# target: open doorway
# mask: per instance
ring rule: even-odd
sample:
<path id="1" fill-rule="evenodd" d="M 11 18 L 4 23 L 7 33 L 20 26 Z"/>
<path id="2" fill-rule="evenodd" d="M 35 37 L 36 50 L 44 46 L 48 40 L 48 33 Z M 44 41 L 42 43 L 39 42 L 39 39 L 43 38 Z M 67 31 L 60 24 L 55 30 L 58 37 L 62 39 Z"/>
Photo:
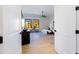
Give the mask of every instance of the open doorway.
<path id="1" fill-rule="evenodd" d="M 54 47 L 54 31 L 53 33 L 54 28 L 53 25 L 54 27 L 53 22 L 54 17 L 53 19 L 54 14 L 53 11 L 54 13 L 53 6 L 51 5 L 40 5 L 42 6 L 38 5 L 29 5 L 31 6 L 28 5 L 24 6 L 23 5 L 22 11 L 22 15 L 23 13 L 22 17 L 23 15 L 22 20 L 24 20 L 24 22 L 22 26 L 25 26 L 23 27 L 22 27 L 24 31 L 23 37 L 24 35 L 26 39 L 23 38 L 24 42 L 24 44 L 22 46 L 22 53 L 25 54 L 49 54 L 47 53 L 52 54 L 56 53 Z M 25 41 L 29 41 L 27 42 L 25 44 Z"/>

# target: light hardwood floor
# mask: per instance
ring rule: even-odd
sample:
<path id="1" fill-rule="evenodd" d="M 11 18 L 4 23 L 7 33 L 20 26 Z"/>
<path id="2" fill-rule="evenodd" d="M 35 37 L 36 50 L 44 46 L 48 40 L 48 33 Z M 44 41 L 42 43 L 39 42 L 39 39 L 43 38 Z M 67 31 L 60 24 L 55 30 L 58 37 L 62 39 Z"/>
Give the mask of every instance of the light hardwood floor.
<path id="1" fill-rule="evenodd" d="M 37 33 L 31 33 L 30 35 L 31 39 L 31 43 L 26 45 L 23 45 L 22 48 L 22 53 L 25 54 L 56 54 L 54 47 L 54 36 L 52 35 L 47 35 L 40 32 L 35 32 Z"/>

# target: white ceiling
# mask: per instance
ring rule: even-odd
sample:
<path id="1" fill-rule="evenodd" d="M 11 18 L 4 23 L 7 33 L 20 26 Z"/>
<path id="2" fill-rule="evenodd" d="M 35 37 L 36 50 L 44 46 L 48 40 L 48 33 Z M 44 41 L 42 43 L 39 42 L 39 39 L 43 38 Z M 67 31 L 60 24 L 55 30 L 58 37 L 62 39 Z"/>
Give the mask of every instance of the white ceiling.
<path id="1" fill-rule="evenodd" d="M 44 11 L 45 15 L 48 16 L 53 17 L 53 11 L 54 13 L 53 6 L 54 5 L 23 5 L 22 8 L 22 12 L 25 17 L 27 14 L 36 15 L 42 15 L 42 11 Z"/>

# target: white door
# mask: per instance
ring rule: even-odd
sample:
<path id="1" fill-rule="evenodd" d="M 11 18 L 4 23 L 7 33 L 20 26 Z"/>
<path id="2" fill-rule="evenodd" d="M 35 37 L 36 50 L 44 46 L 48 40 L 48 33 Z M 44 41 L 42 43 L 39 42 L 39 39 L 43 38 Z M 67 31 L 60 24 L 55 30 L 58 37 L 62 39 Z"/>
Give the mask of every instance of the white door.
<path id="1" fill-rule="evenodd" d="M 21 6 L 18 6 L 14 5 L 16 6 L 10 5 L 12 6 L 3 6 L 3 48 L 4 46 L 3 50 L 4 48 L 3 53 L 13 53 L 11 54 L 15 53 L 18 54 L 16 53 L 21 53 L 21 38 L 20 34 L 21 30 Z"/>
<path id="2" fill-rule="evenodd" d="M 55 48 L 57 52 L 63 54 L 61 53 L 67 54 L 71 54 L 71 53 L 75 54 L 76 52 L 76 36 L 75 32 L 76 28 L 76 15 L 75 6 L 69 5 L 62 5 L 64 6 L 60 5 L 62 6 L 54 6 L 54 12 L 55 16 L 54 14 L 55 26 L 55 31 L 56 29 L 55 38 Z"/>
<path id="3" fill-rule="evenodd" d="M 77 30 L 79 30 L 79 10 L 75 11 L 78 13 L 76 13 L 77 19 L 76 18 L 77 23 Z M 79 54 L 79 34 L 77 34 L 77 51 Z"/>

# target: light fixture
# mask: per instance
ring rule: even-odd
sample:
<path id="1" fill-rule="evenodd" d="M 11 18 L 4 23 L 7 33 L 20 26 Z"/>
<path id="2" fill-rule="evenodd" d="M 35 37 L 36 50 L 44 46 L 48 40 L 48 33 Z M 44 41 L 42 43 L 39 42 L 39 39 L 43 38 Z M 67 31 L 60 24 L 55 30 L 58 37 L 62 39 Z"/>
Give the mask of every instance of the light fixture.
<path id="1" fill-rule="evenodd" d="M 42 12 L 42 17 L 45 18 L 47 17 L 44 12 L 43 10 Z"/>

